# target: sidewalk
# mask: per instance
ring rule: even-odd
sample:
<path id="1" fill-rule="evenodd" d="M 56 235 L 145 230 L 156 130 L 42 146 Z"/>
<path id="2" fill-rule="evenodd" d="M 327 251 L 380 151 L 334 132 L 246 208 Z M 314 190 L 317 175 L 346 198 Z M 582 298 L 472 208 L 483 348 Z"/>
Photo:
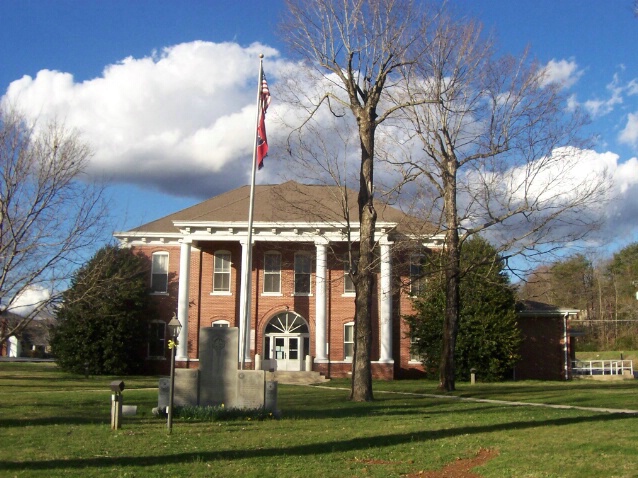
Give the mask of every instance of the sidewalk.
<path id="1" fill-rule="evenodd" d="M 510 406 L 524 406 L 541 407 L 557 409 L 569 409 L 596 412 L 599 413 L 614 413 L 633 414 L 638 415 L 638 410 L 624 409 L 605 408 L 562 405 L 549 404 L 528 402 L 510 401 L 490 399 L 485 399 L 466 397 L 462 397 L 446 395 L 388 391 L 383 391 L 375 390 L 374 394 L 390 394 L 410 396 L 439 399 L 446 399 L 479 403 L 485 403 Z M 335 389 L 349 391 L 349 388 L 337 387 L 329 387 L 312 385 L 317 388 Z"/>

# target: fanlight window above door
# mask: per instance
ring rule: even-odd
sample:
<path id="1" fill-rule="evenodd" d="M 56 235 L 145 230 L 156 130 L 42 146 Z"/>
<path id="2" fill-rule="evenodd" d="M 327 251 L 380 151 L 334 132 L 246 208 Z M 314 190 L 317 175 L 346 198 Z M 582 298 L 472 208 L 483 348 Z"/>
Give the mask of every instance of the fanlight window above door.
<path id="1" fill-rule="evenodd" d="M 307 324 L 301 316 L 293 312 L 281 312 L 272 318 L 266 327 L 265 332 L 267 334 L 275 333 L 294 334 L 306 334 L 310 332 Z"/>

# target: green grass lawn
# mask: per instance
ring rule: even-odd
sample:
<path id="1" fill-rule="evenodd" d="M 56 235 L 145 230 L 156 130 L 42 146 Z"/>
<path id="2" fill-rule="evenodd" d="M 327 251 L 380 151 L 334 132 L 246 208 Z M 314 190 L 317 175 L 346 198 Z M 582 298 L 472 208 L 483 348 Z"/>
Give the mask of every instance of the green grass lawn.
<path id="1" fill-rule="evenodd" d="M 439 470 L 459 459 L 471 458 L 484 449 L 495 451 L 495 456 L 471 472 L 486 477 L 638 477 L 638 415 L 528 406 L 512 406 L 453 399 L 460 397 L 638 410 L 638 383 L 634 381 L 612 382 L 528 382 L 470 385 L 462 382 L 455 393 L 432 398 L 417 394 L 437 394 L 435 382 L 421 381 L 374 382 L 375 401 L 368 403 L 348 402 L 348 381 L 333 380 L 328 387 L 279 386 L 280 420 L 212 422 L 175 420 L 172 435 L 167 435 L 165 421 L 152 416 L 151 409 L 157 402 L 157 379 L 152 377 L 125 377 L 124 404 L 138 405 L 138 415 L 124 418 L 122 430 L 110 431 L 110 381 L 117 377 L 84 377 L 60 372 L 54 365 L 0 363 L 0 441 L 0 473 L 4 476 L 30 476 L 225 477 L 358 477 L 419 476 L 419 472 Z"/>

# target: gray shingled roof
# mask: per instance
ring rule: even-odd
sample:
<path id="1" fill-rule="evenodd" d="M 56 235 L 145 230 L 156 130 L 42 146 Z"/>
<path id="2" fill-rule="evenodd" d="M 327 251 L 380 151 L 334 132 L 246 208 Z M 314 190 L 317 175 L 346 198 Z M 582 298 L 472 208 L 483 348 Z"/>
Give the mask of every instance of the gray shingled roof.
<path id="1" fill-rule="evenodd" d="M 519 315 L 532 316 L 542 316 L 563 315 L 566 313 L 574 313 L 578 312 L 576 309 L 568 308 L 531 300 L 522 300 L 517 305 Z"/>
<path id="2" fill-rule="evenodd" d="M 344 223 L 344 210 L 343 189 L 337 186 L 309 185 L 289 181 L 278 185 L 256 185 L 255 193 L 254 222 L 281 223 L 295 222 L 300 223 L 315 223 L 319 222 Z M 178 232 L 177 228 L 173 225 L 174 221 L 199 222 L 207 221 L 216 222 L 246 222 L 248 217 L 250 194 L 250 186 L 244 186 L 214 197 L 195 205 L 133 229 L 131 232 L 163 233 Z M 413 225 L 419 222 L 398 209 L 376 202 L 377 222 L 388 222 L 400 225 L 409 223 Z M 347 189 L 350 223 L 358 223 L 357 191 Z"/>

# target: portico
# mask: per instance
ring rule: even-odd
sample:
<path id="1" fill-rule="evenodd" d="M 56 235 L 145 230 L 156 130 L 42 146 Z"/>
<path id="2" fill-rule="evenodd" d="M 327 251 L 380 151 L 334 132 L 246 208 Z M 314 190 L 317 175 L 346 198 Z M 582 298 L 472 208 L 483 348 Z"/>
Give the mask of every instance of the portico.
<path id="1" fill-rule="evenodd" d="M 345 246 L 342 228 L 317 227 L 299 224 L 292 224 L 285 228 L 278 224 L 253 224 L 253 244 L 285 244 L 288 249 L 295 244 L 314 245 L 314 288 L 306 297 L 314 299 L 314 349 L 303 348 L 304 355 L 312 355 L 315 363 L 327 363 L 329 346 L 327 338 L 328 328 L 327 324 L 328 312 L 327 290 L 329 286 L 328 249 L 343 249 Z M 215 249 L 215 244 L 239 243 L 241 250 L 241 266 L 236 273 L 241 277 L 238 318 L 244 316 L 244 303 L 252 309 L 253 302 L 260 293 L 250 288 L 251 278 L 258 268 L 254 263 L 250 265 L 252 273 L 248 275 L 241 273 L 247 266 L 247 246 L 244 233 L 245 229 L 241 223 L 230 229 L 224 224 L 178 224 L 183 237 L 179 239 L 180 247 L 180 266 L 178 280 L 178 318 L 182 324 L 189 324 L 188 316 L 190 299 L 189 295 L 192 287 L 191 264 L 191 252 L 194 248 L 199 253 L 202 247 Z M 380 356 L 378 362 L 392 364 L 392 333 L 391 244 L 385 232 L 391 225 L 380 223 L 378 233 L 381 238 L 380 253 L 381 260 L 380 273 L 381 292 L 379 302 Z M 251 327 L 249 330 L 244 322 L 239 320 L 240 338 L 245 336 L 250 339 L 245 341 L 245 360 L 250 363 L 256 352 L 255 338 L 258 332 L 254 329 L 258 311 L 251 310 Z M 179 338 L 176 361 L 189 361 L 187 346 L 189 334 L 188 325 L 184 325 Z M 289 298 L 298 293 L 292 292 Z"/>

